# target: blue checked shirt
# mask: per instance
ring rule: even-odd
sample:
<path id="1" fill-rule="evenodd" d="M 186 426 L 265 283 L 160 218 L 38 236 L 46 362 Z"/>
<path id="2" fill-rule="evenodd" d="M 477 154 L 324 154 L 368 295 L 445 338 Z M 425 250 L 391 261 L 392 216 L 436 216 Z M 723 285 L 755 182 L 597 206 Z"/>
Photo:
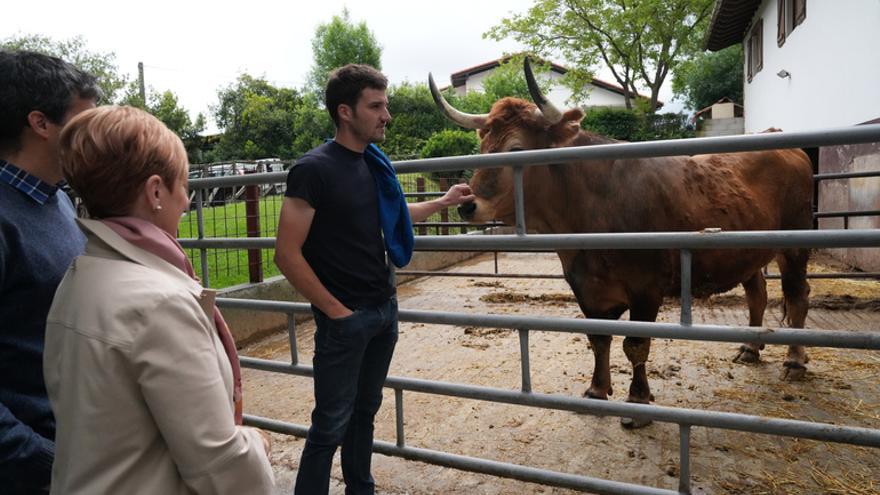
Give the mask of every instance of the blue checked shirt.
<path id="1" fill-rule="evenodd" d="M 21 191 L 38 203 L 42 205 L 52 196 L 56 193 L 63 182 L 56 185 L 51 185 L 9 163 L 4 160 L 0 159 L 0 182 L 4 182 Z"/>

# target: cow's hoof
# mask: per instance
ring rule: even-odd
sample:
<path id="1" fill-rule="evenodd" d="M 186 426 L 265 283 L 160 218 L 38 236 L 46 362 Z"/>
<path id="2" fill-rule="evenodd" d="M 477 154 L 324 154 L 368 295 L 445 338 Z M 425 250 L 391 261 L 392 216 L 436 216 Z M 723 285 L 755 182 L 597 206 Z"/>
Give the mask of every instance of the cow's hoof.
<path id="1" fill-rule="evenodd" d="M 593 393 L 592 389 L 588 389 L 583 393 L 583 397 L 590 399 L 603 400 L 608 401 L 607 396 L 603 396 Z M 604 414 L 589 413 L 583 412 L 579 412 L 576 414 L 588 414 L 593 415 L 597 417 L 604 417 Z"/>
<path id="2" fill-rule="evenodd" d="M 791 362 L 785 362 L 783 366 L 783 370 L 781 375 L 781 379 L 787 381 L 799 381 L 803 379 L 806 373 L 806 365 L 793 361 Z"/>
<path id="3" fill-rule="evenodd" d="M 733 362 L 739 363 L 750 364 L 758 363 L 760 361 L 760 357 L 759 352 L 746 345 L 742 345 L 739 350 L 735 357 L 733 358 Z"/>
<path id="4" fill-rule="evenodd" d="M 591 387 L 583 393 L 583 397 L 602 400 L 607 400 L 609 396 L 613 394 L 613 389 L 609 386 L 607 393 L 603 393 L 595 390 Z"/>
<path id="5" fill-rule="evenodd" d="M 622 427 L 628 429 L 637 429 L 642 428 L 651 424 L 653 420 L 644 418 L 635 418 L 621 417 L 620 422 Z"/>

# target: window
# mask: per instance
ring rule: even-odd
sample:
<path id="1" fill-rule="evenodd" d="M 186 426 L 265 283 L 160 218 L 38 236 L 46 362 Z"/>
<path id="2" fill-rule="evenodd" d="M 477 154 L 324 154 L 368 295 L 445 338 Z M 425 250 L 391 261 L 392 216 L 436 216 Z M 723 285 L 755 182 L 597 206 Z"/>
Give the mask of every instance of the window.
<path id="1" fill-rule="evenodd" d="M 759 72 L 763 66 L 762 38 L 763 26 L 763 20 L 759 19 L 753 26 L 750 31 L 750 35 L 747 44 L 747 80 L 751 83 L 753 76 Z"/>
<path id="2" fill-rule="evenodd" d="M 806 0 L 778 0 L 777 7 L 777 42 L 778 46 L 782 46 L 787 38 L 795 28 L 803 22 L 806 16 Z"/>

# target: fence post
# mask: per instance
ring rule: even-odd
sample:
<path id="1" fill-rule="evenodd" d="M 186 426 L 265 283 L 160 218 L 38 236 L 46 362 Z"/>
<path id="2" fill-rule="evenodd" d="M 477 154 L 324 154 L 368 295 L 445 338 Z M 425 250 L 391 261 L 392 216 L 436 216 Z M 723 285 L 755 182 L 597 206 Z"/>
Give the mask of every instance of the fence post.
<path id="1" fill-rule="evenodd" d="M 449 222 L 448 208 L 444 208 L 440 210 L 441 222 L 445 223 Z M 440 192 L 445 192 L 448 188 L 447 179 L 445 178 L 439 178 L 439 184 Z M 449 235 L 449 229 L 447 226 L 443 226 L 440 230 L 440 235 Z"/>
<path id="2" fill-rule="evenodd" d="M 204 216 L 203 205 L 205 189 L 197 189 L 196 200 L 197 223 L 198 233 L 198 239 L 201 240 L 205 239 L 204 232 Z M 208 269 L 207 248 L 199 248 L 199 254 L 201 270 L 201 280 L 204 287 L 209 288 L 210 286 L 210 278 Z"/>
<path id="3" fill-rule="evenodd" d="M 425 179 L 422 177 L 417 177 L 416 179 L 417 193 L 425 193 Z M 427 228 L 424 226 L 418 226 L 418 235 L 427 235 Z M 417 199 L 418 203 L 424 201 L 424 196 L 419 195 Z"/>
<path id="4" fill-rule="evenodd" d="M 468 230 L 466 226 L 462 225 L 460 228 L 460 232 L 461 234 L 465 234 L 469 231 Z M 459 178 L 458 184 L 459 183 L 461 183 L 468 184 L 468 180 L 467 182 L 464 178 Z M 459 219 L 460 222 L 463 219 Z"/>
<path id="5" fill-rule="evenodd" d="M 260 189 L 259 185 L 250 185 L 246 187 L 245 199 L 247 231 L 247 237 L 260 237 L 260 221 L 259 217 L 260 195 Z M 262 260 L 262 253 L 260 249 L 248 249 L 248 263 L 249 279 L 250 283 L 258 283 L 263 281 Z"/>

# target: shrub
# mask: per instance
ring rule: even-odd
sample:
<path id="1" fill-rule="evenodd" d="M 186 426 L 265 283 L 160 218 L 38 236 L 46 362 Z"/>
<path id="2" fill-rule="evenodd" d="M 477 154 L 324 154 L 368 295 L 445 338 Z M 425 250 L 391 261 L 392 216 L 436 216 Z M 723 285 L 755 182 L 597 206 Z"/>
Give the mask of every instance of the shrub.
<path id="1" fill-rule="evenodd" d="M 656 114 L 644 113 L 637 110 L 629 110 L 617 108 L 594 108 L 589 110 L 581 124 L 583 128 L 613 139 L 628 141 L 642 141 L 693 137 L 694 133 L 692 128 L 687 124 L 687 115 L 679 113 Z"/>
<path id="2" fill-rule="evenodd" d="M 608 108 L 594 108 L 588 110 L 587 114 L 581 124 L 583 128 L 599 134 L 613 139 L 631 141 L 638 135 L 640 126 L 639 115 L 634 111 L 624 109 Z"/>
<path id="3" fill-rule="evenodd" d="M 420 154 L 422 158 L 427 158 L 451 156 L 472 155 L 478 153 L 479 149 L 479 140 L 475 132 L 471 131 L 454 130 L 446 129 L 435 133 L 427 140 L 421 150 Z M 453 171 L 431 172 L 432 178 L 447 177 L 455 177 L 469 179 L 472 174 L 471 170 L 462 170 L 458 171 Z"/>

